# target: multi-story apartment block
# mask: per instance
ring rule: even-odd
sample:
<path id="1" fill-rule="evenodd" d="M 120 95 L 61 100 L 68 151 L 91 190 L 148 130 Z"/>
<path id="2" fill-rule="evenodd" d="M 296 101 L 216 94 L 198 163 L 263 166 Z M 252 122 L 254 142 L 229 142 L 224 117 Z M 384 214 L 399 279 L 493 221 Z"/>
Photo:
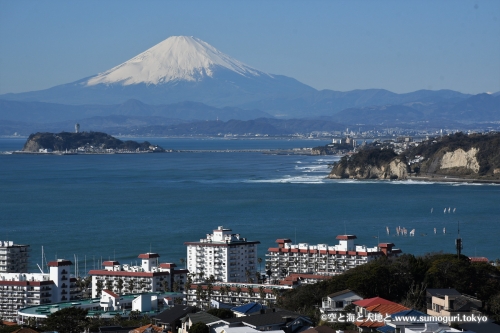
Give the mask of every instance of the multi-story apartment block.
<path id="1" fill-rule="evenodd" d="M 254 302 L 262 304 L 272 305 L 276 303 L 277 297 L 286 291 L 296 288 L 299 284 L 287 285 L 255 284 L 222 283 L 218 282 L 211 285 L 206 283 L 192 284 L 186 292 L 187 305 L 197 306 L 203 308 L 209 308 L 209 304 L 213 301 L 236 305 Z"/>
<path id="2" fill-rule="evenodd" d="M 30 250 L 29 245 L 21 245 L 15 244 L 11 241 L 0 241 L 0 273 L 23 273 L 27 272 L 29 252 Z"/>
<path id="3" fill-rule="evenodd" d="M 257 253 L 257 245 L 260 241 L 249 241 L 237 234 L 233 234 L 231 229 L 227 229 L 220 226 L 211 234 L 207 234 L 205 239 L 202 239 L 198 242 L 184 242 L 187 247 L 187 267 L 190 273 L 194 275 L 193 282 L 201 282 L 212 276 L 218 281 L 223 282 L 246 282 L 256 279 Z"/>
<path id="4" fill-rule="evenodd" d="M 354 240 L 358 238 L 354 235 L 340 235 L 336 237 L 340 244 L 333 246 L 329 246 L 326 244 L 310 245 L 307 243 L 292 244 L 290 239 L 277 239 L 278 247 L 274 248 L 269 248 L 266 257 L 266 270 L 271 272 L 270 278 L 274 281 L 285 278 L 292 273 L 303 273 L 329 275 L 337 275 L 347 270 L 366 263 L 382 256 L 396 256 L 401 253 L 401 249 L 394 249 L 394 243 L 381 243 L 374 247 L 370 248 L 363 245 L 358 245 L 354 244 Z"/>
<path id="5" fill-rule="evenodd" d="M 172 263 L 159 263 L 159 255 L 156 253 L 145 253 L 138 256 L 141 261 L 141 266 L 121 265 L 116 261 L 106 261 L 102 263 L 105 269 L 97 270 L 92 270 L 88 272 L 92 277 L 92 298 L 99 297 L 104 289 L 110 290 L 118 294 L 132 294 L 148 292 L 167 291 L 184 291 L 184 285 L 186 281 L 188 270 L 175 269 L 176 265 Z"/>
<path id="6" fill-rule="evenodd" d="M 71 261 L 60 259 L 48 263 L 50 273 L 0 273 L 0 317 L 9 320 L 16 320 L 18 309 L 30 306 L 66 301 L 75 300 L 81 298 L 81 292 L 76 285 L 76 279 L 69 274 L 69 266 L 72 265 Z"/>

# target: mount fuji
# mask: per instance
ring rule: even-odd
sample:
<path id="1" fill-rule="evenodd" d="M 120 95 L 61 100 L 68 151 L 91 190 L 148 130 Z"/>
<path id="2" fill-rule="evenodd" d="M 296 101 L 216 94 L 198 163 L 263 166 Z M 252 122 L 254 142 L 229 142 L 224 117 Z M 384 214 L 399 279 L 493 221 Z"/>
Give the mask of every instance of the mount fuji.
<path id="1" fill-rule="evenodd" d="M 428 114 L 450 109 L 454 105 L 472 96 L 449 90 L 423 90 L 402 94 L 398 94 L 382 89 L 355 90 L 344 92 L 328 90 L 319 91 L 290 77 L 266 73 L 251 67 L 221 52 L 209 44 L 195 37 L 172 36 L 125 62 L 104 72 L 71 83 L 60 85 L 44 90 L 13 94 L 0 95 L 0 99 L 21 102 L 40 102 L 63 105 L 92 105 L 91 110 L 108 109 L 110 105 L 120 105 L 132 99 L 156 107 L 186 102 L 190 105 L 205 104 L 207 108 L 198 105 L 197 109 L 234 107 L 240 109 L 236 113 L 228 111 L 224 114 L 239 115 L 237 119 L 261 118 L 263 114 L 287 118 L 299 118 L 325 116 L 333 116 L 344 110 L 357 110 L 361 108 L 376 106 L 399 105 L 411 107 L 397 112 L 410 112 L 412 117 L 421 112 Z M 144 104 L 132 115 L 141 117 L 146 113 Z M 0 106 L 0 115 L 16 107 L 11 104 L 8 108 Z M 208 115 L 201 112 L 195 114 L 198 119 L 205 119 Z M 54 111 L 46 104 L 43 109 L 48 108 L 46 114 Z M 34 105 L 24 105 L 24 109 L 32 109 Z M 365 114 L 367 110 L 360 110 L 359 114 Z M 364 122 L 363 118 L 355 123 Z"/>
<path id="2" fill-rule="evenodd" d="M 270 74 L 255 69 L 221 52 L 209 44 L 195 37 L 181 36 L 172 36 L 127 61 L 102 73 L 70 83 L 57 86 L 44 90 L 14 94 L 5 94 L 0 97 L 7 100 L 48 102 L 66 104 L 113 104 L 122 103 L 130 99 L 136 99 L 149 104 L 167 104 L 187 101 L 200 102 L 218 107 L 233 106 L 269 99 L 286 98 L 299 94 L 315 92 L 315 89 L 289 77 Z"/>

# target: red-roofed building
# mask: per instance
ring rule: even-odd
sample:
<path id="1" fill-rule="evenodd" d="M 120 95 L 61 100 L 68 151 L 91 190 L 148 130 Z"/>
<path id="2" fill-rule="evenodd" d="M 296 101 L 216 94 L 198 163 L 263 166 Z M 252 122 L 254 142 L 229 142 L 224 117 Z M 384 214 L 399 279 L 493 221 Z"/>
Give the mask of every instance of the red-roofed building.
<path id="1" fill-rule="evenodd" d="M 364 299 L 353 302 L 353 304 L 359 307 L 364 308 L 369 307 L 374 305 L 385 304 L 398 304 L 391 301 L 384 299 L 380 297 L 372 297 L 374 298 Z"/>
<path id="2" fill-rule="evenodd" d="M 270 269 L 272 273 L 271 280 L 275 283 L 292 273 L 323 275 L 331 276 L 340 274 L 347 270 L 371 261 L 377 258 L 385 256 L 390 257 L 397 256 L 401 253 L 401 249 L 394 249 L 394 244 L 390 243 L 381 243 L 374 247 L 370 248 L 363 245 L 357 245 L 353 242 L 358 238 L 354 235 L 339 235 L 335 238 L 339 241 L 339 245 L 331 246 L 324 244 L 310 245 L 306 243 L 293 244 L 289 239 L 276 239 L 277 247 L 269 248 L 266 257 L 266 270 Z"/>
<path id="3" fill-rule="evenodd" d="M 105 261 L 102 263 L 103 269 L 88 271 L 92 278 L 92 298 L 99 297 L 105 288 L 117 294 L 124 294 L 163 291 L 184 291 L 184 284 L 187 280 L 187 270 L 180 269 L 176 269 L 176 265 L 172 263 L 159 263 L 159 255 L 156 253 L 145 253 L 138 256 L 141 261 L 141 266 L 134 266 L 125 264 L 121 265 L 118 261 Z"/>
<path id="4" fill-rule="evenodd" d="M 356 306 L 355 311 L 357 320 L 355 324 L 358 328 L 360 332 L 374 332 L 379 327 L 385 326 L 384 318 L 398 312 L 404 311 L 409 309 L 397 303 L 378 297 L 367 299 L 365 299 L 353 302 Z"/>

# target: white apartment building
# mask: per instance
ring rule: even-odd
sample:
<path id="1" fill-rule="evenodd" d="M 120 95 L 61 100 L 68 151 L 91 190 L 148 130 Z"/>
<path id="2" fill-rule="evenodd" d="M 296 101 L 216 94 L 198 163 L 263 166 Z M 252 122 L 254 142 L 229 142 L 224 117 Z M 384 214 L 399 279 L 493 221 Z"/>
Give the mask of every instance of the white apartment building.
<path id="1" fill-rule="evenodd" d="M 57 261 L 52 261 L 48 263 L 50 273 L 0 273 L 0 317 L 7 320 L 15 320 L 17 316 L 17 311 L 21 308 L 32 306 L 58 302 L 75 300 L 81 298 L 81 292 L 76 285 L 76 279 L 70 276 L 69 269 L 73 262 L 59 258 Z"/>
<path id="2" fill-rule="evenodd" d="M 0 241 L 0 273 L 23 273 L 27 272 L 29 252 L 30 250 L 29 245 L 23 245 L 15 244 L 11 241 Z"/>
<path id="3" fill-rule="evenodd" d="M 100 297 L 104 289 L 109 290 L 118 294 L 134 294 L 147 292 L 168 291 L 184 291 L 184 285 L 186 281 L 188 270 L 175 269 L 176 265 L 173 263 L 159 263 L 159 254 L 155 253 L 145 253 L 138 256 L 141 261 L 141 266 L 123 265 L 116 261 L 106 261 L 102 263 L 104 269 L 88 271 L 92 278 L 92 298 Z"/>
<path id="4" fill-rule="evenodd" d="M 354 240 L 358 238 L 354 235 L 340 235 L 335 238 L 339 241 L 339 245 L 331 246 L 324 244 L 310 245 L 306 243 L 292 244 L 290 239 L 277 239 L 278 247 L 274 248 L 269 248 L 266 257 L 266 270 L 271 270 L 271 280 L 274 281 L 282 279 L 293 273 L 304 273 L 326 275 L 337 275 L 347 270 L 371 261 L 379 257 L 384 256 L 390 257 L 400 255 L 401 249 L 394 249 L 394 243 L 381 243 L 374 247 L 370 248 L 363 245 L 358 245 L 354 244 Z"/>
<path id="5" fill-rule="evenodd" d="M 187 247 L 187 267 L 190 273 L 194 275 L 193 282 L 201 282 L 213 275 L 216 281 L 223 282 L 246 282 L 251 279 L 255 279 L 257 262 L 257 245 L 260 241 L 249 241 L 237 234 L 233 234 L 231 229 L 224 228 L 221 225 L 210 234 L 206 234 L 206 238 L 202 239 L 198 242 L 184 242 Z"/>

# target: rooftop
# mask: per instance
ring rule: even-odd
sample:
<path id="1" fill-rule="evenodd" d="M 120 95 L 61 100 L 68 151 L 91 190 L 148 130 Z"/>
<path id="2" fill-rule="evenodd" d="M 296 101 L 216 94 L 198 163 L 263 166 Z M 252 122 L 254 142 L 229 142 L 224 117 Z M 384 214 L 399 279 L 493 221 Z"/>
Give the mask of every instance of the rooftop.
<path id="1" fill-rule="evenodd" d="M 52 313 L 62 309 L 79 305 L 83 307 L 92 305 L 99 306 L 100 304 L 100 298 L 95 298 L 91 299 L 88 299 L 66 302 L 53 303 L 23 308 L 18 311 L 19 315 L 37 316 L 42 317 L 50 315 Z M 105 318 L 111 318 L 118 313 L 127 317 L 130 312 L 129 310 L 123 311 L 124 310 L 114 311 L 89 310 L 88 315 L 90 317 L 98 314 Z M 177 293 L 170 293 L 152 293 L 130 294 L 118 296 L 122 299 L 131 301 L 141 295 L 156 295 L 161 298 Z M 147 312 L 143 312 L 143 314 L 154 315 L 158 313 L 158 311 L 151 311 Z"/>

